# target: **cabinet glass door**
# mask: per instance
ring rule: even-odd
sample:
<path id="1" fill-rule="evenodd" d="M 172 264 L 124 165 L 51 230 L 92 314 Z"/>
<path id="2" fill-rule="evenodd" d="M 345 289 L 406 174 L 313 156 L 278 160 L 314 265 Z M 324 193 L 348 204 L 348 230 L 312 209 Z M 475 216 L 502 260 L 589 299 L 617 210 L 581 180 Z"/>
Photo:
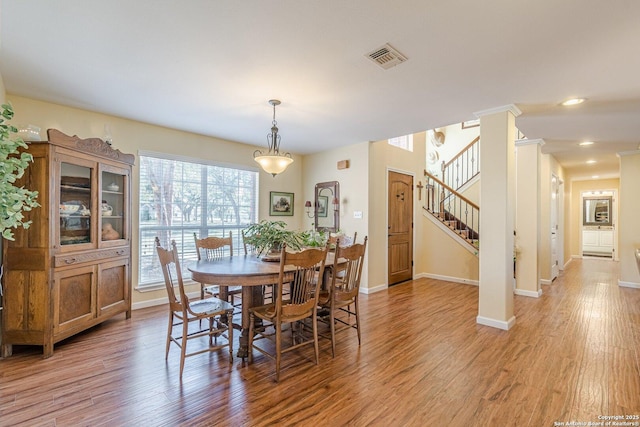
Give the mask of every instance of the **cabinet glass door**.
<path id="1" fill-rule="evenodd" d="M 91 184 L 92 168 L 71 163 L 61 162 L 61 173 L 59 193 L 60 197 L 59 213 L 60 217 L 60 245 L 69 245 L 90 243 L 92 238 L 91 227 L 91 209 L 92 191 Z"/>
<path id="2" fill-rule="evenodd" d="M 114 171 L 106 170 L 102 172 L 101 183 L 101 202 L 100 206 L 101 220 L 101 239 L 103 242 L 123 239 L 127 239 L 126 232 L 127 234 L 126 222 L 128 213 L 125 201 L 125 187 L 127 183 L 125 174 Z"/>

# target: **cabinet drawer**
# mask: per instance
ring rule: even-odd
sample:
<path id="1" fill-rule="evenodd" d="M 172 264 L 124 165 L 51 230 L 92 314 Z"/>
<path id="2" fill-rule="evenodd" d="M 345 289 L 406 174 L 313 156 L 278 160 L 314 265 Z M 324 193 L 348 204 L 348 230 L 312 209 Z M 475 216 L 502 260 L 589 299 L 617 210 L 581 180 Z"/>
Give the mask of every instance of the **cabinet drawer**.
<path id="1" fill-rule="evenodd" d="M 54 266 L 55 268 L 86 263 L 94 262 L 106 259 L 124 256 L 129 256 L 130 252 L 130 247 L 119 247 L 117 248 L 113 248 L 72 254 L 56 255 L 54 258 Z"/>

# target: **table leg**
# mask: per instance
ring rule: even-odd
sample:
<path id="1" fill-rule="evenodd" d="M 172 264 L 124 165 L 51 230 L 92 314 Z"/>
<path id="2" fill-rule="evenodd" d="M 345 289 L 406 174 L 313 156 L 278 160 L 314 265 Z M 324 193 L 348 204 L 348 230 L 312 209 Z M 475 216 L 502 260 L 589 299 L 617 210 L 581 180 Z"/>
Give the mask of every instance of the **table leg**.
<path id="1" fill-rule="evenodd" d="M 237 356 L 244 359 L 248 356 L 248 338 L 250 317 L 249 316 L 249 308 L 256 306 L 262 305 L 262 286 L 243 286 L 242 289 L 242 321 L 241 319 L 242 331 L 239 340 L 239 346 Z"/>

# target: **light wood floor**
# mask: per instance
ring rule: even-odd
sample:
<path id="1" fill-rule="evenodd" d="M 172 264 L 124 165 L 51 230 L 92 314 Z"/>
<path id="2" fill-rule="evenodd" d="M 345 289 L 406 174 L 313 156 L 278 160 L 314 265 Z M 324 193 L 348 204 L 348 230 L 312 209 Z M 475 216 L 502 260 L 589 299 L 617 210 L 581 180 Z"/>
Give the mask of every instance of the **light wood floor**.
<path id="1" fill-rule="evenodd" d="M 179 354 L 173 346 L 167 365 L 164 359 L 165 307 L 136 310 L 128 321 L 121 316 L 55 346 L 54 356 L 43 361 L 39 347 L 17 347 L 13 357 L 0 361 L 0 426 L 76 426 L 274 425 L 335 426 L 339 425 L 428 426 L 553 426 L 555 422 L 597 422 L 599 416 L 640 415 L 640 290 L 617 287 L 617 263 L 605 260 L 574 260 L 552 285 L 544 286 L 542 298 L 515 297 L 516 326 L 507 332 L 476 324 L 478 287 L 425 279 L 415 280 L 362 298 L 363 342 L 359 349 L 355 333 L 343 332 L 338 339 L 336 359 L 332 359 L 330 342 L 322 339 L 320 366 L 312 364 L 312 348 L 284 356 L 280 384 L 273 383 L 273 363 L 256 352 L 255 364 L 248 366 L 237 358 L 229 365 L 227 352 L 187 358 L 182 384 L 178 378 Z"/>

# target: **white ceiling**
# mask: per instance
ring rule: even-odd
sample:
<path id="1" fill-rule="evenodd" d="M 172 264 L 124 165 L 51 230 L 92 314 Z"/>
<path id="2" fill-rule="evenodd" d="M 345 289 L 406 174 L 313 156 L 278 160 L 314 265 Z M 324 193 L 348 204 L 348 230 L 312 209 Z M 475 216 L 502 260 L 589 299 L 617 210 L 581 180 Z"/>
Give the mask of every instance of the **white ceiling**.
<path id="1" fill-rule="evenodd" d="M 268 99 L 281 99 L 276 115 L 284 150 L 302 154 L 365 141 L 375 141 L 474 119 L 474 113 L 514 103 L 523 113 L 515 123 L 528 138 L 544 138 L 544 152 L 550 152 L 574 176 L 617 176 L 618 167 L 616 152 L 636 150 L 640 141 L 640 0 L 435 1 L 377 0 L 253 0 L 233 1 L 211 0 L 1 0 L 0 71 L 8 93 L 264 147 L 273 114 Z M 384 71 L 364 55 L 388 42 L 410 59 L 395 67 Z M 587 97 L 589 102 L 570 108 L 557 106 L 559 102 L 573 96 Z M 586 139 L 597 142 L 593 147 L 579 149 L 576 143 Z M 584 168 L 587 158 L 599 159 L 597 164 Z"/>

